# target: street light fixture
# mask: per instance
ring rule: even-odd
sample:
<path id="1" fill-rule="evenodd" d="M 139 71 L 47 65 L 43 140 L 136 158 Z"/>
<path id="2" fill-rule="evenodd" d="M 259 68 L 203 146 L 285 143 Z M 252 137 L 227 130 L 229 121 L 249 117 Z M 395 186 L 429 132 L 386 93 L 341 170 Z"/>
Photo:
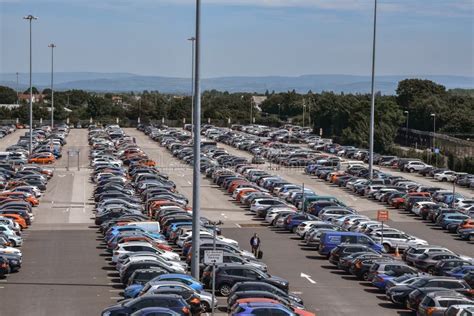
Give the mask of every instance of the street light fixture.
<path id="1" fill-rule="evenodd" d="M 33 96 L 32 87 L 32 21 L 38 19 L 38 18 L 32 15 L 29 15 L 22 18 L 29 21 L 29 80 L 30 92 L 29 119 L 29 126 L 30 124 L 29 133 L 29 153 L 31 156 L 32 152 L 32 135 L 33 115 L 32 100 Z"/>
<path id="2" fill-rule="evenodd" d="M 435 139 L 436 141 L 436 134 L 435 136 L 436 130 L 436 115 L 435 113 L 431 113 L 430 116 L 433 117 L 433 136 L 432 140 L 433 144 L 432 143 L 433 150 L 435 153 L 435 165 L 437 168 L 438 158 L 438 154 L 436 148 L 436 144 Z"/>
<path id="3" fill-rule="evenodd" d="M 376 37 L 377 13 L 377 0 L 374 0 L 374 17 L 373 32 L 372 55 L 372 67 L 371 90 L 371 102 L 370 121 L 370 125 L 369 148 L 369 178 L 372 179 L 373 177 L 373 166 L 374 144 L 374 127 L 375 121 L 374 123 L 375 109 L 375 71 Z"/>
<path id="4" fill-rule="evenodd" d="M 194 56 L 195 60 L 194 85 L 194 110 L 193 108 L 194 124 L 193 161 L 194 162 L 193 175 L 193 192 L 192 233 L 195 238 L 192 238 L 192 250 L 191 273 L 194 278 L 199 278 L 200 272 L 200 239 L 198 238 L 200 230 L 200 188 L 201 178 L 200 167 L 201 139 L 200 135 L 201 117 L 201 99 L 200 76 L 200 59 L 201 51 L 200 46 L 201 34 L 200 30 L 201 20 L 201 0 L 196 0 L 195 52 Z"/>
<path id="5" fill-rule="evenodd" d="M 20 73 L 16 72 L 16 88 L 17 100 L 17 104 L 21 103 L 19 101 L 19 74 Z"/>
<path id="6" fill-rule="evenodd" d="M 187 40 L 192 42 L 192 69 L 191 76 L 192 74 L 191 81 L 191 108 L 192 106 L 191 113 L 191 136 L 193 140 L 193 134 L 194 134 L 193 130 L 194 124 L 194 114 L 193 116 L 194 110 L 194 78 L 195 64 L 194 66 L 195 58 L 195 43 L 196 37 L 192 37 Z"/>
<path id="7" fill-rule="evenodd" d="M 51 130 L 55 129 L 54 128 L 54 88 L 53 84 L 54 80 L 53 81 L 54 75 L 54 48 L 57 46 L 53 43 L 52 43 L 47 46 L 51 48 Z"/>
<path id="8" fill-rule="evenodd" d="M 406 130 L 405 141 L 405 145 L 409 146 L 408 145 L 408 134 L 409 118 L 409 111 L 405 110 L 404 112 L 406 115 Z"/>

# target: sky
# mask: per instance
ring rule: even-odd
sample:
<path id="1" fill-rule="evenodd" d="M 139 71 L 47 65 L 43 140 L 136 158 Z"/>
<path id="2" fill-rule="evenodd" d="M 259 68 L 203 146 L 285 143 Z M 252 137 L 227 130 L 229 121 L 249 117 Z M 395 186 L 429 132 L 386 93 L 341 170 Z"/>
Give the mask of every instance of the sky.
<path id="1" fill-rule="evenodd" d="M 195 0 L 0 0 L 0 73 L 28 72 L 28 21 L 21 18 L 31 13 L 39 18 L 33 22 L 33 72 L 47 72 L 50 68 L 50 54 L 49 43 L 55 42 L 55 70 L 63 72 L 87 71 L 96 72 L 123 72 L 146 75 L 189 77 L 191 68 L 191 44 L 187 39 L 194 35 Z M 343 74 L 370 75 L 374 0 L 202 0 L 202 77 L 235 76 L 261 76 L 272 75 L 295 76 L 307 74 Z M 376 71 L 377 75 L 474 75 L 474 0 L 378 0 Z"/>

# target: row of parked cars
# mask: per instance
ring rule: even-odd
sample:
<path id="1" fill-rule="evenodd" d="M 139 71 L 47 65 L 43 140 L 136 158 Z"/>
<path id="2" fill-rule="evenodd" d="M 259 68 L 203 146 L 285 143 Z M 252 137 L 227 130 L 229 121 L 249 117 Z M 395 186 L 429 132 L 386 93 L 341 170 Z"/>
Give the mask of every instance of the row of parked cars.
<path id="1" fill-rule="evenodd" d="M 221 235 L 219 230 L 209 219 L 202 217 L 200 234 L 201 244 L 201 279 L 196 279 L 188 274 L 188 267 L 192 257 L 191 243 L 193 238 L 191 229 L 192 219 L 192 209 L 188 207 L 188 199 L 178 192 L 174 183 L 152 165 L 147 155 L 118 126 L 110 126 L 105 129 L 90 129 L 91 158 L 94 171 L 92 178 L 97 184 L 94 196 L 97 203 L 96 223 L 104 234 L 105 243 L 112 256 L 111 260 L 116 267 L 121 280 L 126 287 L 124 291 L 125 300 L 104 310 L 103 315 L 131 314 L 136 315 L 154 315 L 158 313 L 169 313 L 165 315 L 198 315 L 202 312 L 217 306 L 217 301 L 207 289 L 211 287 L 209 267 L 202 260 L 204 251 L 212 249 L 214 228 L 217 234 L 216 247 L 225 251 L 224 263 L 219 269 L 243 268 L 252 263 L 255 270 L 264 276 L 263 271 L 254 267 L 267 267 L 250 254 L 240 249 L 237 242 Z M 235 296 L 243 290 L 234 293 L 231 307 L 236 306 L 237 310 L 231 313 L 237 315 L 241 304 L 253 304 L 239 301 L 251 298 Z M 218 292 L 229 295 L 233 284 L 218 282 Z M 288 315 L 294 315 L 292 311 L 278 301 L 273 301 L 273 307 L 288 311 Z M 266 283 L 259 281 L 256 274 L 254 278 L 256 285 Z M 98 164 L 96 159 L 109 160 Z M 216 280 L 222 273 L 216 272 Z M 255 301 L 261 293 L 257 291 Z"/>
<path id="2" fill-rule="evenodd" d="M 41 196 L 46 189 L 47 184 L 53 175 L 53 170 L 35 164 L 28 156 L 28 143 L 23 141 L 24 137 L 20 137 L 19 141 L 14 145 L 8 147 L 4 152 L 0 153 L 0 277 L 20 270 L 22 263 L 22 252 L 20 249 L 24 243 L 22 232 L 28 228 L 33 223 L 35 216 L 32 208 L 39 206 Z M 36 153 L 42 148 L 45 139 L 57 138 L 65 140 L 68 130 L 66 129 L 64 133 L 59 131 L 59 127 L 52 131 L 49 126 L 34 130 L 34 139 Z M 62 146 L 56 148 L 60 154 Z"/>
<path id="3" fill-rule="evenodd" d="M 203 135 L 250 152 L 271 162 L 287 166 L 305 166 L 304 170 L 307 174 L 312 175 L 336 185 L 349 189 L 357 194 L 369 197 L 397 208 L 404 208 L 408 213 L 412 211 L 421 218 L 430 220 L 464 240 L 474 241 L 474 198 L 441 188 L 434 185 L 428 186 L 379 170 L 374 170 L 374 180 L 369 180 L 369 171 L 364 161 L 367 157 L 365 151 L 349 146 L 340 146 L 327 139 L 322 139 L 302 129 L 297 134 L 302 140 L 309 144 L 308 148 L 271 141 L 283 129 L 267 132 L 270 139 L 254 135 L 227 129 L 217 128 L 210 126 L 203 126 Z M 440 181 L 457 181 L 460 186 L 465 179 L 469 179 L 470 175 L 453 172 L 445 169 L 428 166 L 420 161 L 413 159 L 377 155 L 376 163 L 389 166 L 385 163 L 396 159 L 397 164 L 390 165 L 403 171 L 412 172 L 419 170 L 425 175 L 432 176 Z M 296 204 L 300 209 L 302 205 Z M 421 169 L 421 164 L 426 167 Z"/>
<path id="4" fill-rule="evenodd" d="M 462 315 L 473 311 L 472 290 L 474 274 L 474 262 L 472 258 L 456 254 L 446 248 L 427 244 L 427 242 L 388 226 L 359 214 L 333 197 L 316 195 L 310 190 L 286 181 L 254 166 L 242 165 L 233 170 L 222 171 L 215 181 L 225 188 L 238 201 L 249 207 L 250 211 L 263 218 L 271 225 L 294 232 L 302 239 L 306 247 L 313 248 L 343 270 L 369 282 L 380 290 L 387 290 L 387 297 L 396 304 L 416 311 L 421 315 Z M 391 192 L 391 188 L 379 189 L 363 187 L 360 191 L 372 198 L 378 198 L 382 195 Z M 335 182 L 338 174 L 331 165 L 323 178 Z M 397 296 L 402 286 L 406 286 L 402 296 Z M 449 194 L 440 192 L 438 199 Z M 401 260 L 399 252 L 404 250 L 403 255 Z M 355 170 L 360 168 L 361 164 L 356 164 Z M 395 256 L 386 254 L 395 251 Z M 430 294 L 429 298 L 424 298 L 425 294 Z M 413 287 L 409 286 L 412 282 L 416 283 Z M 428 194 L 419 194 L 425 198 Z"/>

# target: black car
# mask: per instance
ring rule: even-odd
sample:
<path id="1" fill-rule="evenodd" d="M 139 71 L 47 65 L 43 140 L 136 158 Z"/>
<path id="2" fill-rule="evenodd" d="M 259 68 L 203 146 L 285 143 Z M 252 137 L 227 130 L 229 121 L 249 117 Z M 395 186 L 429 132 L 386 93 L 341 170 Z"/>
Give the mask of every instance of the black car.
<path id="1" fill-rule="evenodd" d="M 190 316 L 190 307 L 182 297 L 178 295 L 168 294 L 161 294 L 159 295 L 149 295 L 141 296 L 137 298 L 124 300 L 103 310 L 101 316 L 117 316 L 130 315 L 135 312 L 142 309 L 149 307 L 163 307 L 168 308 L 184 316 Z"/>
<path id="2" fill-rule="evenodd" d="M 406 306 L 408 296 L 413 290 L 424 287 L 440 287 L 452 290 L 454 290 L 463 294 L 470 295 L 472 290 L 470 286 L 463 280 L 445 277 L 439 277 L 430 276 L 421 278 L 413 283 L 408 285 L 401 285 L 395 286 L 386 291 L 387 296 L 393 303 L 398 304 L 402 306 Z"/>
<path id="3" fill-rule="evenodd" d="M 303 300 L 299 297 L 288 293 L 275 286 L 265 282 L 255 282 L 249 281 L 251 282 L 239 282 L 235 284 L 231 289 L 229 296 L 233 296 L 232 295 L 237 292 L 248 291 L 263 291 L 275 294 L 282 297 L 289 299 L 289 300 L 298 304 L 303 305 Z"/>
<path id="4" fill-rule="evenodd" d="M 353 244 L 341 244 L 334 248 L 330 253 L 329 261 L 334 265 L 338 265 L 340 258 L 347 256 L 353 253 L 366 252 L 372 252 L 372 250 L 368 247 L 363 245 Z"/>
<path id="5" fill-rule="evenodd" d="M 233 285 L 238 282 L 255 281 L 265 282 L 273 285 L 286 292 L 288 291 L 289 283 L 287 280 L 274 276 L 253 267 L 242 265 L 235 265 L 232 264 L 228 265 L 221 265 L 216 267 L 215 278 L 215 286 L 222 296 L 228 296 Z M 206 287 L 210 288 L 212 279 L 211 275 L 212 267 L 209 266 L 204 269 L 202 280 Z"/>

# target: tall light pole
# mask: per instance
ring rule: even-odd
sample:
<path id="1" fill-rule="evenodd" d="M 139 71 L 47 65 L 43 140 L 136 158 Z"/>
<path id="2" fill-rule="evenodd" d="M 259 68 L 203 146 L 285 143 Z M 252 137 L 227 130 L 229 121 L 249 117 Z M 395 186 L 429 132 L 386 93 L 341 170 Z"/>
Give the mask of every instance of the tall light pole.
<path id="1" fill-rule="evenodd" d="M 29 72 L 30 70 L 29 77 L 30 94 L 29 119 L 29 126 L 30 124 L 29 133 L 29 153 L 31 156 L 32 152 L 32 145 L 33 115 L 32 100 L 33 96 L 32 87 L 32 21 L 37 19 L 38 18 L 32 15 L 29 15 L 22 18 L 29 21 Z"/>
<path id="2" fill-rule="evenodd" d="M 409 111 L 405 110 L 404 112 L 406 115 L 406 131 L 405 140 L 406 144 L 404 145 L 408 145 L 408 135 L 409 119 Z"/>
<path id="3" fill-rule="evenodd" d="M 19 74 L 20 73 L 16 72 L 16 88 L 17 100 L 17 104 L 19 104 Z"/>
<path id="4" fill-rule="evenodd" d="M 435 153 L 435 165 L 437 168 L 438 156 L 438 155 L 436 151 L 436 145 L 435 141 L 436 137 L 435 135 L 436 129 L 436 114 L 432 112 L 430 116 L 433 117 L 433 149 Z"/>
<path id="5" fill-rule="evenodd" d="M 374 144 L 374 127 L 375 105 L 375 65 L 376 43 L 377 7 L 377 0 L 374 0 L 374 23 L 373 28 L 372 63 L 372 67 L 371 90 L 371 102 L 370 125 L 369 149 L 369 178 L 372 179 L 373 177 L 373 166 Z"/>
<path id="6" fill-rule="evenodd" d="M 199 237 L 200 233 L 200 184 L 201 180 L 200 167 L 200 155 L 201 139 L 200 135 L 201 117 L 201 101 L 200 78 L 200 48 L 201 36 L 200 32 L 201 16 L 201 0 L 196 0 L 196 11 L 195 44 L 195 61 L 194 84 L 194 109 L 193 113 L 194 119 L 194 134 L 193 153 L 194 157 L 193 182 L 193 211 L 192 216 L 193 220 L 192 231 L 194 238 L 192 238 L 192 255 L 191 270 L 192 276 L 198 279 L 200 274 L 199 272 L 200 258 L 200 241 Z"/>
<path id="7" fill-rule="evenodd" d="M 191 82 L 191 136 L 193 140 L 194 131 L 193 133 L 194 125 L 194 80 L 195 62 L 194 64 L 195 58 L 195 42 L 196 38 L 194 37 L 187 39 L 192 42 L 192 63 Z"/>
<path id="8" fill-rule="evenodd" d="M 303 121 L 302 126 L 304 129 L 305 125 L 305 118 L 306 104 L 304 98 L 303 100 Z"/>
<path id="9" fill-rule="evenodd" d="M 54 75 L 54 48 L 57 46 L 53 43 L 52 43 L 47 46 L 51 48 L 51 130 L 55 129 L 54 128 L 54 85 L 53 87 L 54 79 L 53 81 Z"/>
<path id="10" fill-rule="evenodd" d="M 250 123 L 252 126 L 253 122 L 253 110 L 252 95 L 250 98 Z"/>

